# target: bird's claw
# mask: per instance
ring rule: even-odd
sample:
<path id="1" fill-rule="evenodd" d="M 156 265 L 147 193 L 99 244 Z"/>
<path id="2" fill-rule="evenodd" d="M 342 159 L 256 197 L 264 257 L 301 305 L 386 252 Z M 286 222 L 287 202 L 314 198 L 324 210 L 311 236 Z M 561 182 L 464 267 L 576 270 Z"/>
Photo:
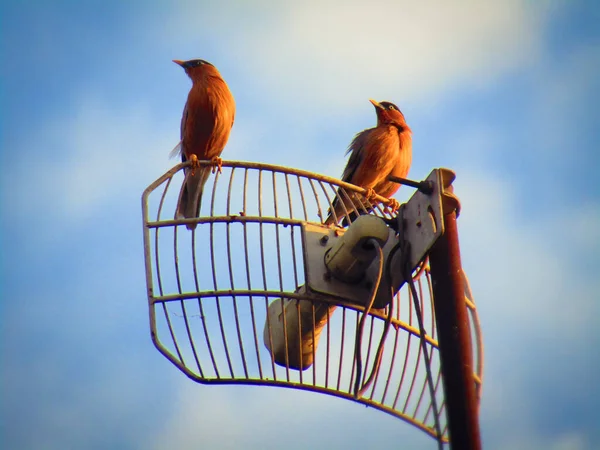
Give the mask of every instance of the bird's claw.
<path id="1" fill-rule="evenodd" d="M 216 156 L 211 159 L 211 163 L 212 167 L 211 171 L 213 174 L 217 172 L 221 174 L 222 172 L 222 160 L 220 157 Z"/>
<path id="2" fill-rule="evenodd" d="M 189 160 L 191 164 L 191 174 L 192 176 L 195 175 L 195 170 L 199 168 L 200 167 L 200 163 L 197 156 L 198 155 L 192 154 L 189 156 Z"/>
<path id="3" fill-rule="evenodd" d="M 395 199 L 390 197 L 389 202 L 387 205 L 387 208 L 390 212 L 391 214 L 395 214 L 398 210 L 400 207 L 400 203 Z"/>
<path id="4" fill-rule="evenodd" d="M 365 198 L 371 203 L 374 203 L 378 195 L 374 189 L 370 188 L 366 188 L 366 190 L 364 194 Z"/>

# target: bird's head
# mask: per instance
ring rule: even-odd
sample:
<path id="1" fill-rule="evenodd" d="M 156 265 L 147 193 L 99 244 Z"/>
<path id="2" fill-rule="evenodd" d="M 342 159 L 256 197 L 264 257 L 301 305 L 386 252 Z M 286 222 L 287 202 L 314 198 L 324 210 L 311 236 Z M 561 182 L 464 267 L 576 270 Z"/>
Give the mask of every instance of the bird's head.
<path id="1" fill-rule="evenodd" d="M 194 59 L 186 61 L 178 60 L 174 60 L 172 61 L 181 66 L 192 80 L 196 79 L 203 74 L 208 73 L 208 74 L 220 76 L 220 75 L 216 68 L 210 63 L 204 60 L 200 59 Z"/>
<path id="2" fill-rule="evenodd" d="M 380 102 L 370 99 L 370 101 L 374 106 L 376 111 L 377 117 L 377 125 L 388 124 L 395 125 L 401 127 L 406 127 L 406 122 L 403 114 L 395 104 L 386 101 Z"/>

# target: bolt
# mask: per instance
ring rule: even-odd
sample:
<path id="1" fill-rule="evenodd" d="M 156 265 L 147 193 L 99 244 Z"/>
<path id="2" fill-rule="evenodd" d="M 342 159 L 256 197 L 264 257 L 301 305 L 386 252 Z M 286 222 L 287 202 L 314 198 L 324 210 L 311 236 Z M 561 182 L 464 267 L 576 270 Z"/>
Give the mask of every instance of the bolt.
<path id="1" fill-rule="evenodd" d="M 329 239 L 329 236 L 327 235 L 325 235 L 321 237 L 320 241 L 321 245 L 325 246 L 327 243 Z"/>

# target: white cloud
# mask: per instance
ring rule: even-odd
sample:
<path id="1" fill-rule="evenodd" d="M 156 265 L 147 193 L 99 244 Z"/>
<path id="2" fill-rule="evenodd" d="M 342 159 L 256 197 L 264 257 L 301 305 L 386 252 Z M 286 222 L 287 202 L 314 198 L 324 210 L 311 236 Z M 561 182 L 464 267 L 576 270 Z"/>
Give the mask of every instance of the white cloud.
<path id="1" fill-rule="evenodd" d="M 51 216 L 55 214 L 76 221 L 99 215 L 122 201 L 138 201 L 144 188 L 172 166 L 180 162 L 179 158 L 169 159 L 169 152 L 179 140 L 178 116 L 173 117 L 172 123 L 165 123 L 145 104 L 135 104 L 131 107 L 113 106 L 103 99 L 100 90 L 92 94 L 81 94 L 67 114 L 59 115 L 42 126 L 35 138 L 27 138 L 22 144 L 21 148 L 36 148 L 42 141 L 45 150 L 41 158 L 20 160 L 3 181 L 8 188 L 3 193 L 17 215 L 23 216 L 42 212 Z M 263 132 L 251 118 L 237 122 L 226 156 L 231 159 L 241 159 L 249 149 L 256 148 Z"/>
<path id="2" fill-rule="evenodd" d="M 432 99 L 448 89 L 453 90 L 460 86 L 473 88 L 490 86 L 510 70 L 535 63 L 539 59 L 545 22 L 551 7 L 520 0 L 484 3 L 475 1 L 437 2 L 382 1 L 368 3 L 353 1 L 312 1 L 275 6 L 253 11 L 259 17 L 234 27 L 221 21 L 213 22 L 210 31 L 229 54 L 238 61 L 239 77 L 253 78 L 253 82 L 270 95 L 266 102 L 276 102 L 296 109 L 299 105 L 315 109 L 314 104 L 328 104 L 328 111 L 356 105 L 369 97 L 394 100 L 401 104 L 410 101 Z M 179 30 L 195 30 L 197 18 L 206 15 L 206 6 L 188 6 L 175 13 L 170 26 Z M 228 5 L 222 5 L 223 10 L 234 23 L 239 19 L 233 11 L 229 17 Z"/>
<path id="3" fill-rule="evenodd" d="M 600 54 L 597 43 L 587 43 L 576 47 L 557 65 L 555 61 L 544 61 L 534 74 L 538 84 L 534 92 L 530 120 L 531 125 L 528 129 L 529 133 L 536 136 L 539 145 L 526 150 L 538 154 L 540 167 L 571 174 L 571 170 L 583 167 L 588 163 L 593 163 L 595 155 L 582 141 L 587 135 L 582 134 L 581 126 L 589 126 L 592 122 L 587 101 L 592 93 L 597 92 L 600 88 Z"/>
<path id="4" fill-rule="evenodd" d="M 18 214 L 26 215 L 40 211 L 51 215 L 56 214 L 71 219 L 84 218 L 106 206 L 116 198 L 130 195 L 129 186 L 139 186 L 139 194 L 144 183 L 152 181 L 149 177 L 169 167 L 168 150 L 176 141 L 175 129 L 172 133 L 165 133 L 155 127 L 149 110 L 143 105 L 137 105 L 128 109 L 111 107 L 97 95 L 90 96 L 83 94 L 68 113 L 60 115 L 43 125 L 35 139 L 29 137 L 23 144 L 23 148 L 35 148 L 43 145 L 46 151 L 35 160 L 21 160 L 12 175 L 14 185 L 21 186 L 13 200 Z"/>
<path id="5" fill-rule="evenodd" d="M 519 433 L 514 434 L 514 429 L 507 433 L 513 436 L 507 436 L 506 442 L 502 446 L 496 447 L 499 450 L 539 450 L 545 449 L 552 450 L 585 450 L 593 448 L 591 445 L 591 440 L 587 438 L 580 433 L 573 432 L 563 433 L 551 436 L 529 436 Z"/>
<path id="6" fill-rule="evenodd" d="M 243 386 L 230 387 L 198 385 L 182 377 L 177 398 L 173 400 L 178 406 L 177 412 L 164 422 L 164 427 L 156 430 L 154 435 L 149 436 L 150 444 L 144 447 L 159 450 L 170 448 L 191 449 L 200 447 L 214 449 L 306 449 L 336 449 L 349 448 L 349 441 L 352 448 L 379 448 L 394 442 L 402 442 L 407 448 L 424 450 L 436 445 L 432 438 L 414 429 L 408 424 L 377 411 L 343 400 L 328 396 L 294 390 Z"/>

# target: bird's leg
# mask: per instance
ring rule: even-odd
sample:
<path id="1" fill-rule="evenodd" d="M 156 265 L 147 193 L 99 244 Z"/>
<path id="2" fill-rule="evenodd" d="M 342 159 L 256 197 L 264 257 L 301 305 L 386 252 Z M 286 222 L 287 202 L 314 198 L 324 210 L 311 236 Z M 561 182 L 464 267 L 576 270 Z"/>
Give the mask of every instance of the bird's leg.
<path id="1" fill-rule="evenodd" d="M 390 212 L 392 214 L 396 213 L 400 206 L 400 203 L 395 199 L 390 197 L 389 202 L 386 207 Z"/>
<path id="2" fill-rule="evenodd" d="M 222 173 L 222 159 L 218 156 L 211 158 L 212 171 L 213 174 L 218 171 L 220 173 Z"/>
<path id="3" fill-rule="evenodd" d="M 370 203 L 375 204 L 377 195 L 378 195 L 374 189 L 370 188 L 366 188 L 366 192 L 364 194 L 365 197 Z"/>
<path id="4" fill-rule="evenodd" d="M 191 154 L 188 158 L 191 164 L 191 174 L 192 176 L 195 175 L 195 170 L 199 168 L 200 166 L 200 164 L 197 155 L 193 154 Z"/>

